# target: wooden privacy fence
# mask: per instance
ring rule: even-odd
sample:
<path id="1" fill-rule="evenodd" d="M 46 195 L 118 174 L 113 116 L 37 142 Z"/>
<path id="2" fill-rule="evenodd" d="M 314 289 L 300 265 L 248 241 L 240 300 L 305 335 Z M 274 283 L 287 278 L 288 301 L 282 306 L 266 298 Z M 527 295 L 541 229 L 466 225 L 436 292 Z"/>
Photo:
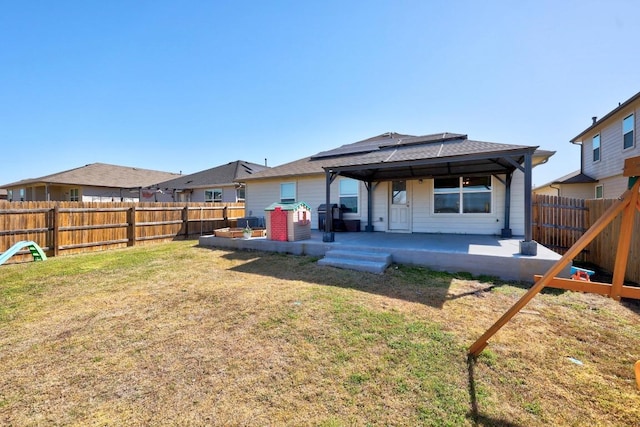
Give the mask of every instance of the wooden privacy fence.
<path id="1" fill-rule="evenodd" d="M 617 255 L 616 251 L 622 222 L 622 218 L 618 217 L 611 222 L 591 243 L 588 247 L 588 254 L 587 261 L 596 265 L 609 272 L 613 272 Z M 640 214 L 636 211 L 634 219 L 625 278 L 627 280 L 636 283 L 640 283 L 640 236 Z M 588 225 L 593 224 L 616 201 L 612 199 L 595 199 L 586 201 L 588 212 Z"/>
<path id="2" fill-rule="evenodd" d="M 616 200 L 610 199 L 574 199 L 562 197 L 535 195 L 533 203 L 533 239 L 539 243 L 561 254 L 565 253 L 603 214 Z M 621 222 L 621 218 L 616 218 L 582 251 L 573 259 L 591 263 L 610 273 L 614 270 L 617 246 Z M 640 214 L 636 213 L 626 273 L 626 280 L 640 284 L 640 263 L 636 261 L 640 258 Z"/>
<path id="3" fill-rule="evenodd" d="M 533 240 L 561 254 L 565 253 L 582 235 L 588 229 L 587 220 L 588 209 L 584 199 L 577 199 L 544 195 L 534 195 L 533 206 Z M 584 250 L 577 258 L 581 261 L 586 261 L 588 251 Z"/>
<path id="4" fill-rule="evenodd" d="M 151 242 L 186 238 L 206 234 L 212 234 L 214 229 L 236 225 L 238 219 L 244 217 L 244 203 L 97 203 L 75 202 L 8 202 L 0 201 L 0 252 L 4 252 L 19 240 L 33 240 L 45 250 L 49 256 L 129 246 Z M 13 257 L 9 262 L 18 262 L 28 260 L 31 255 L 27 252 Z"/>

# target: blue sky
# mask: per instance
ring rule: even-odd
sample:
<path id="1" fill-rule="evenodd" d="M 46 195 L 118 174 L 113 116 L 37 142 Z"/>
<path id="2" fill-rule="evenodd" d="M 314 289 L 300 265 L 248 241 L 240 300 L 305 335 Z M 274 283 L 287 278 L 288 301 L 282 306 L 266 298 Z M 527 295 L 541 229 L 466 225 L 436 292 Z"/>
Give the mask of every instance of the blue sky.
<path id="1" fill-rule="evenodd" d="M 631 0 L 531 1 L 165 1 L 4 1 L 0 18 L 0 148 L 0 184 L 100 162 L 188 174 L 240 159 L 274 166 L 389 131 L 419 135 L 446 131 L 468 134 L 471 139 L 536 146 L 558 152 L 548 163 L 534 170 L 534 185 L 539 185 L 579 168 L 579 148 L 568 141 L 590 125 L 592 116 L 602 116 L 639 91 L 640 2 Z"/>

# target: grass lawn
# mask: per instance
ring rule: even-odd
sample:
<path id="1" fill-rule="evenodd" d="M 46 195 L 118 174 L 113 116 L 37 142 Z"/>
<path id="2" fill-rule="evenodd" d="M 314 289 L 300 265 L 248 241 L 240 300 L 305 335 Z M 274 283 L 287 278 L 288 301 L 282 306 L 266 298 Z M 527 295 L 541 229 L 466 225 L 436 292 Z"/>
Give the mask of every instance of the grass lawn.
<path id="1" fill-rule="evenodd" d="M 640 423 L 640 393 L 636 388 L 633 365 L 640 357 L 640 303 L 618 302 L 595 295 L 555 291 L 541 294 L 489 341 L 489 345 L 475 363 L 467 363 L 467 348 L 525 292 L 525 286 L 462 274 L 450 275 L 413 267 L 391 266 L 383 276 L 316 266 L 316 259 L 257 252 L 232 252 L 198 247 L 196 242 L 185 241 L 49 259 L 45 262 L 0 266 L 0 425 L 306 425 L 331 426 L 400 425 L 500 425 L 509 426 L 594 425 L 631 426 Z"/>

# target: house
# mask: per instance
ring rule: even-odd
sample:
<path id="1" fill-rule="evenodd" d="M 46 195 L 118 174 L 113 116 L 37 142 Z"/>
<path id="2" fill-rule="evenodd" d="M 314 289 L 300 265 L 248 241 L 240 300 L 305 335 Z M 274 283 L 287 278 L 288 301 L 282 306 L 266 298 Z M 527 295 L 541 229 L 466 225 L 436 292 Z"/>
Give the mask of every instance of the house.
<path id="1" fill-rule="evenodd" d="M 639 156 L 638 137 L 635 129 L 640 122 L 640 92 L 621 104 L 601 118 L 593 117 L 591 125 L 576 136 L 570 142 L 581 146 L 581 174 L 594 179 L 591 198 L 617 198 L 627 189 L 628 181 L 622 174 L 625 159 Z"/>
<path id="2" fill-rule="evenodd" d="M 553 181 L 537 187 L 533 189 L 533 193 L 537 195 L 543 195 L 585 199 L 589 199 L 594 197 L 594 185 L 597 181 L 578 170 L 557 179 Z"/>
<path id="3" fill-rule="evenodd" d="M 312 156 L 262 171 L 245 178 L 246 188 L 246 213 L 250 216 L 263 216 L 265 208 L 274 202 L 303 202 L 312 207 L 312 228 L 324 229 L 326 241 L 332 241 L 334 221 L 322 221 L 321 206 L 334 219 L 333 209 L 326 209 L 334 204 L 338 205 L 341 221 L 358 230 L 407 233 L 415 232 L 501 235 L 507 237 L 518 235 L 525 236 L 524 245 L 531 245 L 531 170 L 533 166 L 547 161 L 555 152 L 537 150 L 534 146 L 515 145 L 469 140 L 467 135 L 450 133 L 415 136 L 390 132 L 316 154 Z"/>
<path id="4" fill-rule="evenodd" d="M 142 191 L 153 191 L 159 201 L 210 202 L 234 202 L 245 201 L 245 190 L 244 185 L 240 183 L 243 179 L 268 168 L 267 166 L 238 160 L 223 165 L 191 174 L 185 175 L 150 186 Z"/>
<path id="5" fill-rule="evenodd" d="M 166 172 L 100 163 L 93 163 L 84 166 L 36 178 L 23 180 L 3 185 L 8 192 L 8 201 L 72 201 L 95 202 L 128 201 L 146 201 L 141 190 L 150 184 L 179 176 L 178 174 Z M 147 201 L 153 201 L 153 194 L 151 194 Z"/>
<path id="6" fill-rule="evenodd" d="M 7 190 L 5 189 L 0 189 L 0 200 L 6 200 L 8 196 Z"/>

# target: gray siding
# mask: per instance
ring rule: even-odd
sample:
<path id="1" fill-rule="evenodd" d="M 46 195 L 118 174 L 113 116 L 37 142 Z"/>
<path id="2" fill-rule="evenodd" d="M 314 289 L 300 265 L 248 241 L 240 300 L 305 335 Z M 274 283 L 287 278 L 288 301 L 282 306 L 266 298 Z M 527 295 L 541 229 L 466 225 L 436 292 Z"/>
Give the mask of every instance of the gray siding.
<path id="1" fill-rule="evenodd" d="M 638 134 L 640 130 L 640 107 L 632 107 L 613 116 L 604 122 L 596 129 L 585 136 L 582 142 L 584 147 L 583 152 L 583 157 L 584 173 L 598 180 L 602 180 L 621 175 L 625 158 L 640 156 L 639 138 Z M 623 145 L 622 120 L 633 112 L 635 121 L 634 136 L 634 147 L 624 150 Z M 601 146 L 600 161 L 596 162 L 593 161 L 593 150 L 592 137 L 599 133 L 601 136 Z M 616 188 L 627 183 L 617 183 Z"/>

